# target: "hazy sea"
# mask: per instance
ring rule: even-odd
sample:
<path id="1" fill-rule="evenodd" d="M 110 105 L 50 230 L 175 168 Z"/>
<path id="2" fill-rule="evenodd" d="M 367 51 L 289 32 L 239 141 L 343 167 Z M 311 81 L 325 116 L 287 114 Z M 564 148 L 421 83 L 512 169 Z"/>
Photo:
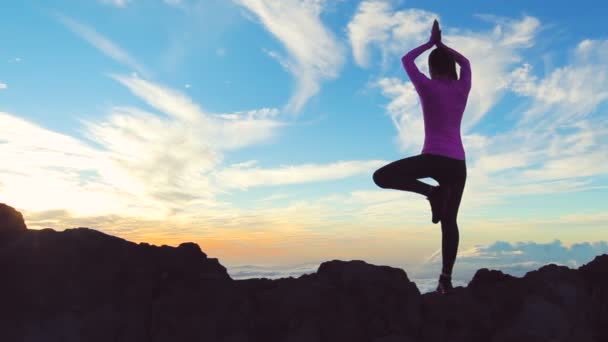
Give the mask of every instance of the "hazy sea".
<path id="1" fill-rule="evenodd" d="M 282 266 L 252 265 L 241 265 L 225 266 L 231 278 L 237 280 L 255 278 L 263 278 L 274 279 L 291 277 L 296 278 L 304 274 L 315 273 L 320 265 L 315 263 L 316 264 L 304 264 L 289 266 L 290 267 Z M 437 285 L 437 277 L 433 278 L 428 278 L 416 277 L 415 275 L 408 273 L 408 278 L 415 283 L 421 293 L 426 293 L 434 291 Z M 467 286 L 467 281 L 457 279 L 453 279 L 453 286 Z"/>

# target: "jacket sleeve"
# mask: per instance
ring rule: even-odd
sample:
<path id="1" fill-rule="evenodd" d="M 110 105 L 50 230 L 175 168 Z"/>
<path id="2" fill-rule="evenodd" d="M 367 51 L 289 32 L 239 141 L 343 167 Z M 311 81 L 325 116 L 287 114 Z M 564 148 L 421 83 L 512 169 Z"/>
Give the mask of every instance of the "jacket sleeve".
<path id="1" fill-rule="evenodd" d="M 426 75 L 419 71 L 414 61 L 417 57 L 425 51 L 433 46 L 433 43 L 428 42 L 415 48 L 410 51 L 402 57 L 402 63 L 404 68 L 415 88 L 419 91 L 430 80 Z"/>

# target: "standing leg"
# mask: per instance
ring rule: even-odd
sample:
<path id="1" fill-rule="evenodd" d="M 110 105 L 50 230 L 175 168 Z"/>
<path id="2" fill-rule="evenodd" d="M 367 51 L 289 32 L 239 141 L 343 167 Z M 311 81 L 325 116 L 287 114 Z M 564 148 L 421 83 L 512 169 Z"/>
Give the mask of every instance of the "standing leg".
<path id="1" fill-rule="evenodd" d="M 448 186 L 449 192 L 447 199 L 446 211 L 441 221 L 442 235 L 442 259 L 443 263 L 442 270 L 442 274 L 446 276 L 451 276 L 454 264 L 456 259 L 459 242 L 459 231 L 457 223 L 457 217 L 459 208 L 466 181 L 466 166 L 463 161 L 460 166 L 454 170 L 455 178 Z"/>
<path id="2" fill-rule="evenodd" d="M 418 180 L 420 178 L 431 177 L 437 172 L 432 157 L 424 154 L 420 154 L 412 157 L 404 158 L 386 165 L 374 172 L 373 177 L 374 182 L 381 188 L 386 188 L 413 192 L 427 196 L 434 187 Z"/>

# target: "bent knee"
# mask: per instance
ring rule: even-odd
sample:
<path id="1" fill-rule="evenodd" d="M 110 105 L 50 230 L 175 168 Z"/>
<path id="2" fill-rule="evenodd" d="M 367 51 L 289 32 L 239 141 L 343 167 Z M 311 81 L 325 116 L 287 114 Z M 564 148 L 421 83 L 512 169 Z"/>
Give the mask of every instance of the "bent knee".
<path id="1" fill-rule="evenodd" d="M 373 180 L 374 182 L 377 186 L 382 188 L 386 188 L 386 182 L 383 176 L 381 175 L 383 174 L 381 170 L 382 169 L 379 169 L 375 171 L 373 175 Z"/>

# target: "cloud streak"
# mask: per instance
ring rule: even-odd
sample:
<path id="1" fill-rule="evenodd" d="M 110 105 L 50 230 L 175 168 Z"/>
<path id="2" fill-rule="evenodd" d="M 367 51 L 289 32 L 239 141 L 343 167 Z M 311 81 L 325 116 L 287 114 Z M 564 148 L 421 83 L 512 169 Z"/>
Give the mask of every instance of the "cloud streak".
<path id="1" fill-rule="evenodd" d="M 367 174 L 371 175 L 376 169 L 387 163 L 386 161 L 344 161 L 327 164 L 307 164 L 288 166 L 283 166 L 273 169 L 253 167 L 251 163 L 235 165 L 220 171 L 216 176 L 220 183 L 228 184 L 228 186 L 243 189 L 259 186 L 270 186 L 294 184 L 335 180 L 346 178 L 361 174 Z"/>
<path id="2" fill-rule="evenodd" d="M 321 80 L 336 78 L 344 62 L 344 48 L 336 39 L 331 31 L 323 25 L 320 19 L 320 15 L 323 9 L 324 1 L 318 0 L 286 0 L 282 1 L 266 0 L 234 0 L 255 14 L 267 31 L 274 35 L 285 47 L 288 52 L 288 57 L 282 56 L 275 52 L 269 54 L 275 59 L 296 78 L 296 88 L 295 92 L 285 107 L 286 112 L 299 112 L 307 101 L 319 91 Z"/>
<path id="3" fill-rule="evenodd" d="M 147 77 L 150 73 L 134 59 L 129 53 L 106 37 L 99 33 L 94 29 L 71 18 L 64 15 L 58 14 L 57 16 L 60 22 L 73 32 L 82 38 L 102 53 L 116 61 L 129 67 Z M 122 6 L 126 5 L 126 1 L 111 1 L 118 6 Z"/>

